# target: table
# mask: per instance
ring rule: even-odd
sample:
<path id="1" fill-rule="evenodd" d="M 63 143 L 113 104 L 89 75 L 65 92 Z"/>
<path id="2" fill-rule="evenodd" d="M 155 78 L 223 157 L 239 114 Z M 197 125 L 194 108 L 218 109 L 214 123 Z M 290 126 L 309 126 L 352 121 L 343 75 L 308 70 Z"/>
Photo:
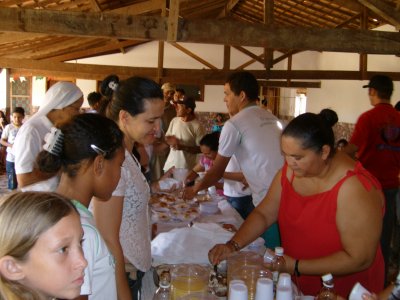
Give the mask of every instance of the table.
<path id="1" fill-rule="evenodd" d="M 222 228 L 222 224 L 230 223 L 238 229 L 244 221 L 234 208 L 225 199 L 218 202 L 219 213 L 213 215 L 201 214 L 192 221 L 176 222 L 157 222 L 157 228 L 156 235 L 152 242 L 152 247 L 153 267 L 166 263 L 169 264 L 188 263 L 209 264 L 208 257 L 208 251 L 215 243 L 224 243 L 232 237 L 233 233 Z M 147 272 L 143 281 L 143 286 L 142 291 L 144 300 L 151 300 L 156 288 L 151 272 Z M 187 226 L 193 222 L 191 227 Z"/>

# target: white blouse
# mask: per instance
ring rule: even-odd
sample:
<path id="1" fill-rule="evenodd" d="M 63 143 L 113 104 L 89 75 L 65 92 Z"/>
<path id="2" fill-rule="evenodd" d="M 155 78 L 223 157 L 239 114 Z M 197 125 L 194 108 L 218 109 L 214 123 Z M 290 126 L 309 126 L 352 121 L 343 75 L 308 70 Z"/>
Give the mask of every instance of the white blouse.
<path id="1" fill-rule="evenodd" d="M 125 158 L 121 172 L 121 178 L 116 189 L 113 193 L 113 196 L 124 196 L 123 213 L 120 231 L 120 241 L 124 255 L 130 263 L 140 270 L 145 272 L 151 268 L 151 225 L 148 205 L 150 197 L 150 188 L 144 176 L 141 171 L 139 163 L 132 154 L 125 150 Z"/>

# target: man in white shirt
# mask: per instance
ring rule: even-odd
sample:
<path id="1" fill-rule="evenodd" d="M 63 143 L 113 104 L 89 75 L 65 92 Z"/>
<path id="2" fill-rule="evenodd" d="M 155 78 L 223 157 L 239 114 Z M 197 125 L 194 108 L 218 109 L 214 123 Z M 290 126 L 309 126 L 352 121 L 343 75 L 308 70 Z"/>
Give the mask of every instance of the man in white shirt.
<path id="1" fill-rule="evenodd" d="M 176 102 L 177 117 L 172 120 L 166 133 L 165 141 L 171 149 L 164 167 L 164 172 L 165 172 L 174 166 L 177 168 L 185 168 L 191 170 L 196 165 L 197 159 L 197 155 L 200 151 L 199 143 L 205 132 L 203 127 L 197 119 L 194 112 L 196 106 L 194 98 L 186 97 L 184 99 Z"/>
<path id="2" fill-rule="evenodd" d="M 271 113 L 263 109 L 256 105 L 256 100 L 258 96 L 259 87 L 256 79 L 250 72 L 239 72 L 231 75 L 228 79 L 224 86 L 225 102 L 229 112 L 233 117 L 225 123 L 221 133 L 219 145 L 218 154 L 211 169 L 206 174 L 202 181 L 198 182 L 193 188 L 187 188 L 185 192 L 185 197 L 189 198 L 195 195 L 199 191 L 213 185 L 222 177 L 232 155 L 235 155 L 239 164 L 252 192 L 253 203 L 256 207 L 266 195 L 273 178 L 283 164 L 283 159 L 280 147 L 280 138 L 282 126 L 278 119 Z M 269 247 L 273 247 L 279 244 L 279 237 L 276 225 L 267 231 L 266 242 Z"/>

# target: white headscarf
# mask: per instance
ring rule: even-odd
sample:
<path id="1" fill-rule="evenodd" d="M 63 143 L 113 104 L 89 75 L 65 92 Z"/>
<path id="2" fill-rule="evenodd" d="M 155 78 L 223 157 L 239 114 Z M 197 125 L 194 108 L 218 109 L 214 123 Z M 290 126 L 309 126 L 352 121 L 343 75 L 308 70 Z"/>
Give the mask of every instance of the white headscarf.
<path id="1" fill-rule="evenodd" d="M 28 121 L 32 119 L 41 117 L 47 115 L 51 110 L 56 109 L 61 109 L 66 107 L 72 104 L 82 97 L 83 95 L 82 91 L 73 83 L 69 82 L 64 82 L 60 81 L 62 82 L 58 82 L 51 87 L 49 89 L 46 93 L 42 104 L 39 109 Z"/>

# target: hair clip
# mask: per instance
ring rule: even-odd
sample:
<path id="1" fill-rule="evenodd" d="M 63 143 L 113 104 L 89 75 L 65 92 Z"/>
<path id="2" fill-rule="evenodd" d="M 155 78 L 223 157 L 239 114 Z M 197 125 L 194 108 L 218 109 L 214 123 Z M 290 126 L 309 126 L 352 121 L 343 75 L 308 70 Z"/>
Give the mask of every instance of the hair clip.
<path id="1" fill-rule="evenodd" d="M 94 152 L 95 151 L 98 155 L 102 155 L 105 156 L 109 153 L 106 151 L 105 151 L 102 149 L 93 144 L 90 145 L 90 146 Z"/>
<path id="2" fill-rule="evenodd" d="M 45 143 L 43 147 L 44 150 L 56 156 L 60 156 L 62 152 L 63 148 L 63 144 L 64 136 L 61 130 L 54 127 L 52 127 L 49 133 L 47 133 L 44 139 Z"/>
<path id="3" fill-rule="evenodd" d="M 119 84 L 115 81 L 111 81 L 108 83 L 108 87 L 114 91 L 117 89 L 118 85 Z"/>

